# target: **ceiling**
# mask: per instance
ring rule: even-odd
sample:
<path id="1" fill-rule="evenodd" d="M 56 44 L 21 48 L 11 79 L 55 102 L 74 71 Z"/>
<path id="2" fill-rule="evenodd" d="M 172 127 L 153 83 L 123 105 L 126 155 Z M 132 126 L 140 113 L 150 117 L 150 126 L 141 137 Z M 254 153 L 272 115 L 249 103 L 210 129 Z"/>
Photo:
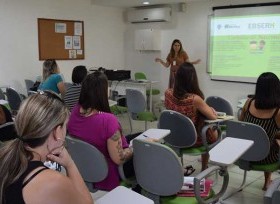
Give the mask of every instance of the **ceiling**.
<path id="1" fill-rule="evenodd" d="M 137 7 L 142 6 L 146 6 L 142 4 L 144 1 L 148 1 L 150 2 L 149 6 L 160 4 L 170 4 L 183 3 L 197 1 L 206 1 L 204 0 L 91 0 L 92 4 L 94 4 L 102 6 L 106 6 L 124 8 Z"/>

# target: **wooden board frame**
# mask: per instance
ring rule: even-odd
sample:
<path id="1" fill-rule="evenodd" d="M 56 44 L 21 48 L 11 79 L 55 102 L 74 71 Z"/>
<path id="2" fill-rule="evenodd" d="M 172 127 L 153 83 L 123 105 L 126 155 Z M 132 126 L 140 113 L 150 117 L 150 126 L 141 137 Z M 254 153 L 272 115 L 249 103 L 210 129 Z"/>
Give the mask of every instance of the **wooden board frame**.
<path id="1" fill-rule="evenodd" d="M 53 59 L 60 60 L 79 60 L 84 59 L 85 54 L 84 43 L 84 23 L 83 21 L 52 19 L 38 18 L 38 30 L 39 60 Z M 65 36 L 72 36 L 72 49 L 65 49 L 66 47 L 65 42 L 66 44 Z M 78 39 L 80 45 L 80 49 L 73 49 L 78 47 L 73 47 L 74 43 L 73 37 Z M 81 25 L 80 35 L 74 35 L 75 29 L 75 25 Z M 57 27 L 59 29 L 58 25 L 63 25 L 62 29 L 65 25 L 65 32 L 61 32 L 61 28 L 60 32 L 56 32 Z M 77 41 L 75 41 L 75 45 L 77 45 Z M 67 38 L 71 40 L 71 37 Z"/>

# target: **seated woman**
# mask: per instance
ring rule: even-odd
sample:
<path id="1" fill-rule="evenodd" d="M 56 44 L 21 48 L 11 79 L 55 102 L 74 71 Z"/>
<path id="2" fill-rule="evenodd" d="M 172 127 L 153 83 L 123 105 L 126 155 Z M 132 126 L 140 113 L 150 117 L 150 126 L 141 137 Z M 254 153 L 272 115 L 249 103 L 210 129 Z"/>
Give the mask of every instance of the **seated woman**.
<path id="1" fill-rule="evenodd" d="M 247 100 L 243 108 L 241 113 L 240 120 L 256 124 L 262 127 L 266 132 L 268 136 L 270 143 L 270 151 L 267 157 L 260 161 L 253 163 L 258 164 L 268 164 L 277 162 L 279 159 L 279 147 L 276 141 L 277 137 L 277 133 L 279 133 L 280 127 L 280 114 L 279 110 L 280 104 L 280 83 L 278 78 L 275 74 L 270 72 L 267 72 L 260 75 L 257 81 L 254 97 Z M 263 190 L 266 190 L 271 182 L 271 172 L 264 172 L 265 181 L 264 183 Z"/>
<path id="2" fill-rule="evenodd" d="M 38 90 L 50 90 L 58 94 L 61 94 L 63 97 L 65 93 L 65 86 L 62 78 L 60 74 L 59 68 L 55 60 L 51 59 L 47 59 L 49 60 L 44 61 L 43 66 L 43 79 L 41 83 L 38 88 Z"/>
<path id="3" fill-rule="evenodd" d="M 72 76 L 72 80 L 73 84 L 68 88 L 64 97 L 64 101 L 66 105 L 69 109 L 71 111 L 75 104 L 77 104 L 79 99 L 81 88 L 81 84 L 87 74 L 87 70 L 85 66 L 83 66 L 79 65 L 81 66 L 77 66 L 73 69 Z"/>
<path id="4" fill-rule="evenodd" d="M 132 152 L 128 147 L 128 143 L 122 133 L 121 127 L 116 117 L 110 113 L 108 98 L 108 83 L 106 75 L 98 71 L 88 75 L 83 82 L 80 95 L 79 102 L 72 110 L 68 125 L 69 134 L 93 145 L 103 153 L 108 162 L 108 176 L 103 181 L 94 184 L 96 188 L 109 191 L 119 185 L 120 180 L 118 172 L 118 166 L 132 157 Z"/>
<path id="5" fill-rule="evenodd" d="M 9 140 L 14 139 L 16 138 L 16 134 L 15 129 L 13 125 L 11 125 L 4 127 L 0 128 L 0 141 L 4 142 Z M 1 105 L 0 106 L 0 126 L 5 124 L 6 123 L 13 122 L 12 116 L 10 112 L 5 106 Z"/>
<path id="6" fill-rule="evenodd" d="M 22 204 L 27 203 L 31 204 L 64 203 L 70 204 L 85 203 L 89 204 L 93 203 L 92 198 L 75 164 L 64 147 L 66 132 L 66 124 L 68 120 L 69 112 L 67 108 L 59 97 L 55 93 L 46 91 L 32 95 L 23 101 L 16 117 L 15 124 L 18 138 L 8 142 L 0 149 L 0 203 L 13 203 Z M 42 163 L 48 160 L 56 162 L 65 167 L 66 171 L 66 176 L 56 171 L 47 168 Z"/>
<path id="7" fill-rule="evenodd" d="M 175 79 L 174 89 L 167 89 L 165 93 L 165 108 L 176 111 L 190 118 L 194 124 L 196 128 L 198 136 L 197 142 L 194 146 L 202 146 L 202 140 L 200 135 L 202 128 L 204 124 L 204 119 L 217 119 L 217 115 L 214 109 L 210 107 L 205 103 L 203 94 L 199 87 L 198 82 L 197 75 L 193 64 L 186 62 L 184 62 L 179 68 L 176 74 Z M 206 136 L 209 143 L 215 142 L 217 138 L 217 132 L 211 130 L 207 132 L 212 133 Z M 207 153 L 202 155 L 202 171 L 206 169 L 208 165 L 209 154 Z"/>

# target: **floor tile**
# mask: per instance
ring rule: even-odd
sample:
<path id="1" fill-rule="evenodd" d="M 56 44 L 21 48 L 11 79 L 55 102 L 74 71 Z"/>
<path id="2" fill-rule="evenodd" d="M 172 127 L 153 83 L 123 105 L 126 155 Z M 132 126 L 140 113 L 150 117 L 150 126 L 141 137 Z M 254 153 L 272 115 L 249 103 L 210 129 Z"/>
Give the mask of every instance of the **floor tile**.
<path id="1" fill-rule="evenodd" d="M 247 178 L 246 187 L 242 191 L 237 193 L 232 197 L 222 202 L 224 203 L 229 204 L 263 204 L 263 196 L 265 192 L 261 189 L 264 181 L 263 172 L 249 171 L 247 174 Z M 225 196 L 233 191 L 239 187 L 242 182 L 243 176 L 243 171 L 237 165 L 233 165 L 228 168 L 229 174 L 229 184 Z M 184 166 L 188 165 L 192 165 L 196 170 L 192 176 L 197 175 L 200 171 L 201 167 L 200 156 L 194 156 L 184 155 L 183 159 L 184 163 Z M 128 117 L 127 113 L 122 115 L 118 116 L 120 122 L 122 126 L 124 135 L 129 134 L 130 130 Z M 145 123 L 138 121 L 132 121 L 133 133 L 140 132 L 144 132 Z M 222 178 L 220 176 L 217 183 L 213 188 L 217 193 L 221 187 L 222 182 Z M 157 122 L 148 122 L 148 128 L 157 128 Z M 275 172 L 272 176 L 272 179 L 280 177 L 279 173 Z M 215 176 L 214 174 L 209 177 L 214 180 Z M 211 166 L 211 164 L 208 165 Z"/>

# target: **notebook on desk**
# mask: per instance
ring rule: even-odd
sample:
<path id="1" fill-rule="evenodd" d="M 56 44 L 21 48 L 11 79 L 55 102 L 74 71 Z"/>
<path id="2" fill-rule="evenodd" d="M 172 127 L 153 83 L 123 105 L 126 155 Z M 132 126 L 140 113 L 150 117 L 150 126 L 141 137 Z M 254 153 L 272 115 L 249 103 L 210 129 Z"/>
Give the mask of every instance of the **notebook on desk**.
<path id="1" fill-rule="evenodd" d="M 149 129 L 147 130 L 135 138 L 131 141 L 130 142 L 130 146 L 132 146 L 133 140 L 136 139 L 144 140 L 148 138 L 158 140 L 160 140 L 170 134 L 172 132 L 168 129 Z"/>

